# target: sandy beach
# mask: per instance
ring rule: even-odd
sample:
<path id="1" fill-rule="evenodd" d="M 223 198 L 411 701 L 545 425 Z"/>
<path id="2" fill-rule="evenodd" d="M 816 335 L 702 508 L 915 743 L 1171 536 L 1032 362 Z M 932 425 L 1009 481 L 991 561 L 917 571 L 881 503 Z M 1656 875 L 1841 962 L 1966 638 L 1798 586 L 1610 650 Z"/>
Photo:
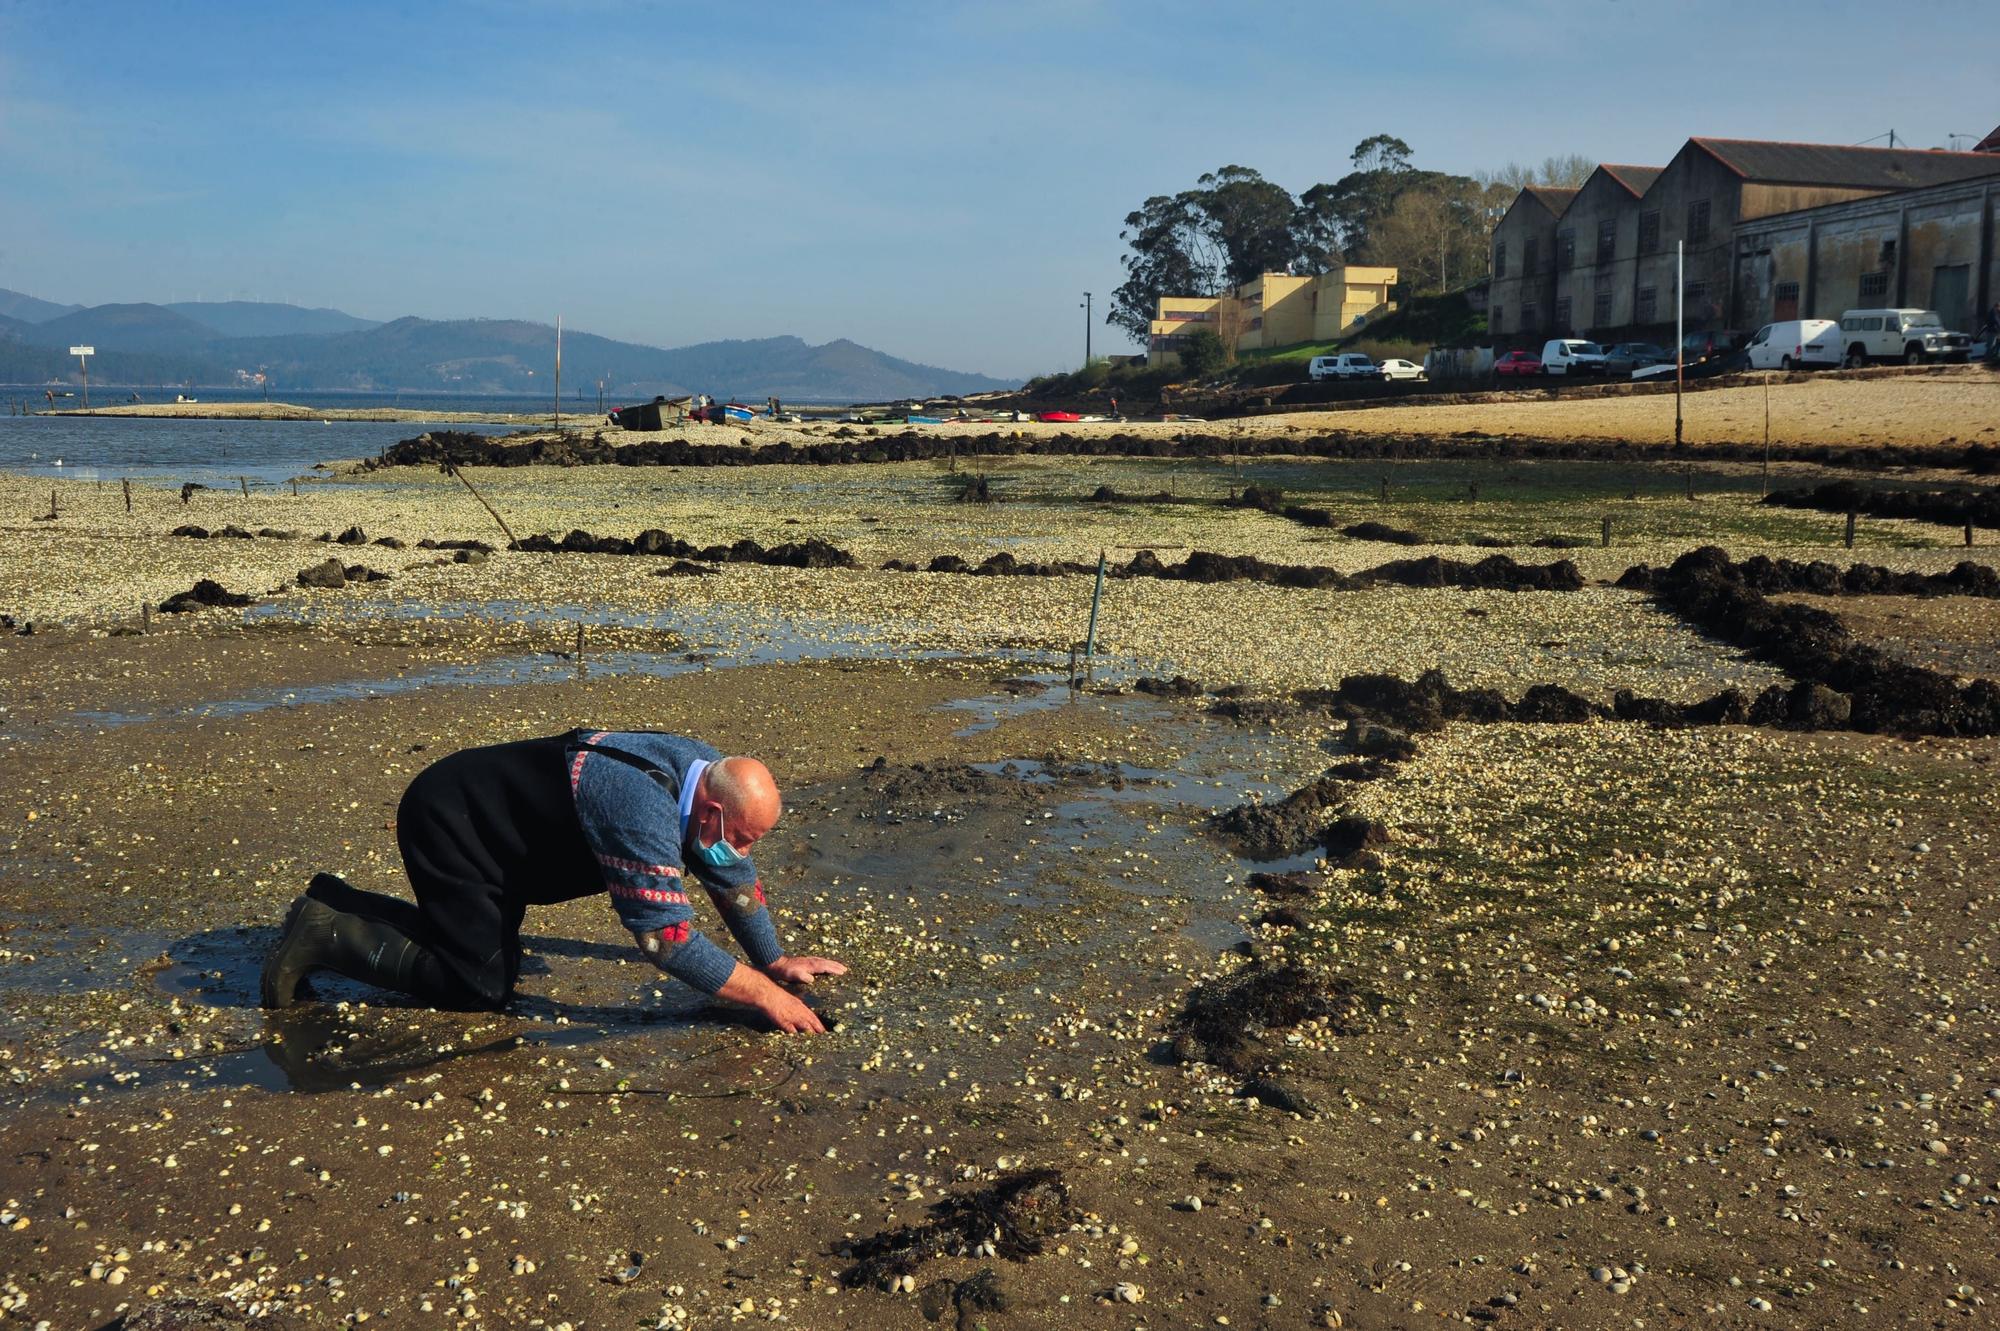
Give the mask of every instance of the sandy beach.
<path id="1" fill-rule="evenodd" d="M 1989 487 L 1970 474 L 1713 461 L 1688 467 L 1620 461 L 1022 458 L 839 465 L 468 467 L 465 475 L 517 536 L 667 532 L 714 557 L 514 551 L 473 493 L 436 467 L 348 468 L 292 492 L 134 486 L 0 476 L 0 762 L 19 776 L 0 791 L 0 1153 L 0 1306 L 23 1325 L 99 1327 L 173 1302 L 269 1326 L 893 1326 L 1234 1327 L 1978 1325 L 1993 1297 L 1998 1065 L 1993 735 L 1856 729 L 1783 655 L 1694 621 L 1660 584 L 1616 585 L 1698 548 L 1929 576 L 2000 565 L 2000 531 L 1864 516 L 1764 505 L 1763 492 L 1842 479 L 1898 488 Z M 393 822 L 403 786 L 445 752 L 584 726 L 681 730 L 772 762 L 788 812 L 757 858 L 782 932 L 852 969 L 811 996 L 836 1029 L 811 1041 L 774 1036 L 648 968 L 600 897 L 531 913 L 521 995 L 501 1014 L 438 1013 L 340 981 L 277 1015 L 256 1007 L 256 971 L 290 900 L 317 869 L 403 892 Z M 1773 386 L 1773 437 L 1854 445 L 1991 441 L 1992 379 L 1956 373 Z M 1657 441 L 1659 397 L 1364 409 L 1203 425 L 1248 439 L 1363 431 Z M 1567 572 L 1537 588 L 1135 576 L 1106 583 L 1091 680 L 1069 683 L 1094 579 L 918 571 L 938 559 L 1179 564 L 1197 552 L 1356 576 L 1409 560 Z M 1771 593 L 1823 612 L 1875 651 L 1943 673 L 1903 692 L 1992 677 L 1991 597 Z M 1342 680 L 1432 671 L 1480 695 L 1454 710 L 1359 702 Z M 1690 439 L 1761 441 L 1762 388 L 1689 395 Z M 1647 725 L 1632 700 L 1693 706 L 1727 693 L 1816 706 Z M 867 437 L 860 427 L 759 425 L 695 439 Z M 1252 484 L 1332 515 L 1319 524 L 1237 502 Z M 163 613 L 202 578 L 254 604 Z M 1169 435 L 1186 424 L 1016 426 L 996 429 Z M 820 567 L 729 556 L 817 540 Z M 1036 1179 L 1034 1216 L 1005 1200 Z"/>

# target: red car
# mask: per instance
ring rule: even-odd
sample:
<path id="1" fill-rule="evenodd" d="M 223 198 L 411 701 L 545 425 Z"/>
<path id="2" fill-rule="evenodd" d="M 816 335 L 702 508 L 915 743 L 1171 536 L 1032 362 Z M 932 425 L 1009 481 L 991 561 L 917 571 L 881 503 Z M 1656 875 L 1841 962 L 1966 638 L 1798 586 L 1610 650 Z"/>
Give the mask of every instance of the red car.
<path id="1" fill-rule="evenodd" d="M 1533 377 L 1543 374 L 1543 365 L 1539 358 L 1532 353 L 1524 350 L 1514 350 L 1494 362 L 1493 371 L 1496 377 Z"/>

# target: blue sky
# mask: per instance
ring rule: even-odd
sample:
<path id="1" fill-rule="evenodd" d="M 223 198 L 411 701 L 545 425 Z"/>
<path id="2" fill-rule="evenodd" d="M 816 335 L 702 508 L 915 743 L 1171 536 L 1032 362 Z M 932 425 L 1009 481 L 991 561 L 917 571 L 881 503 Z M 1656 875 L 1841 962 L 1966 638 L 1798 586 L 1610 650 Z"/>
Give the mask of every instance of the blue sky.
<path id="1" fill-rule="evenodd" d="M 273 298 L 376 317 L 528 317 L 656 345 L 794 333 L 816 342 L 843 336 L 918 361 L 1018 377 L 1081 359 L 1084 289 L 1104 300 L 1120 280 L 1120 219 L 1141 201 L 1228 162 L 1252 166 L 1296 191 L 1343 174 L 1354 143 L 1379 131 L 1404 137 L 1422 167 L 1464 172 L 1573 152 L 1608 161 L 1663 164 L 1689 134 L 1855 143 L 1890 130 L 1920 147 L 1994 129 L 2000 110 L 1988 6 L 1973 3 L 1767 4 L 1515 0 L 1494 6 L 1154 3 L 690 5 L 584 0 L 564 4 L 0 3 L 0 285 L 59 301 Z M 1124 349 L 1100 323 L 1096 349 Z"/>

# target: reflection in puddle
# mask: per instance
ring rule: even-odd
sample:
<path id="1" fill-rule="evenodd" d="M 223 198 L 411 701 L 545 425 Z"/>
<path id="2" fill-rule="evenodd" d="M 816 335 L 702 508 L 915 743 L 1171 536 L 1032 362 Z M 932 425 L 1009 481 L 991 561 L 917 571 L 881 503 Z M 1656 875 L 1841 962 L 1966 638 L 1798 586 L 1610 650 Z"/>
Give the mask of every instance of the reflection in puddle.
<path id="1" fill-rule="evenodd" d="M 1203 827 L 1209 814 L 1253 797 L 1276 798 L 1296 780 L 1286 763 L 1324 761 L 1317 753 L 1274 754 L 1269 736 L 1139 695 L 1070 694 L 1059 675 L 1035 675 L 997 694 L 948 704 L 982 728 L 1042 708 L 1076 706 L 1086 730 L 1145 735 L 1156 766 L 1036 759 L 869 770 L 794 793 L 802 833 L 774 851 L 765 869 L 801 914 L 817 913 L 813 901 L 837 903 L 844 939 L 826 941 L 858 974 L 813 995 L 816 1007 L 867 1039 L 956 1011 L 972 1030 L 1024 991 L 1068 991 L 1080 971 L 1113 971 L 1134 994 L 1177 984 L 1162 960 L 1200 958 L 1241 941 L 1246 905 L 1241 883 L 1251 868 L 1305 868 L 1312 860 L 1250 867 L 1216 844 Z M 309 1092 L 427 1079 L 470 1059 L 487 1066 L 480 1075 L 540 1081 L 551 1051 L 602 1045 L 603 1064 L 560 1073 L 566 1094 L 735 1095 L 773 1087 L 792 1074 L 778 1046 L 740 1040 L 728 1027 L 752 1025 L 750 1015 L 662 981 L 619 945 L 537 935 L 528 940 L 528 989 L 504 1014 L 436 1013 L 334 978 L 314 977 L 321 1001 L 273 1014 L 257 1010 L 257 969 L 276 929 L 222 928 L 181 939 L 150 939 L 139 955 L 172 958 L 152 974 L 158 989 L 201 1013 L 208 1050 L 108 1050 L 92 1091 L 161 1083 Z M 952 1052 L 965 1077 L 1001 1076 L 1019 1055 L 981 1037 Z M 105 958 L 82 952 L 50 962 L 78 992 L 104 989 L 109 977 L 76 970 Z"/>

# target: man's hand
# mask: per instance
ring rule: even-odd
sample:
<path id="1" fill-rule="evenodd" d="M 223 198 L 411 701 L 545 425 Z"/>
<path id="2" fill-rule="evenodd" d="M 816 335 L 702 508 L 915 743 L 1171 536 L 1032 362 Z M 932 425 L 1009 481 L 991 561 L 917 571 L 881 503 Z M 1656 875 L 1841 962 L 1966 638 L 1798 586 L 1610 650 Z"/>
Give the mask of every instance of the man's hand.
<path id="1" fill-rule="evenodd" d="M 781 984 L 805 987 L 811 986 L 819 975 L 839 976 L 846 973 L 847 967 L 831 959 L 808 956 L 783 956 L 763 968 L 765 975 Z"/>
<path id="2" fill-rule="evenodd" d="M 818 1015 L 801 1000 L 759 971 L 738 963 L 728 980 L 716 994 L 720 998 L 756 1008 L 780 1031 L 786 1033 L 825 1033 L 825 1027 Z M 793 961 L 818 961 L 821 966 L 839 966 L 819 959 L 799 958 Z"/>

